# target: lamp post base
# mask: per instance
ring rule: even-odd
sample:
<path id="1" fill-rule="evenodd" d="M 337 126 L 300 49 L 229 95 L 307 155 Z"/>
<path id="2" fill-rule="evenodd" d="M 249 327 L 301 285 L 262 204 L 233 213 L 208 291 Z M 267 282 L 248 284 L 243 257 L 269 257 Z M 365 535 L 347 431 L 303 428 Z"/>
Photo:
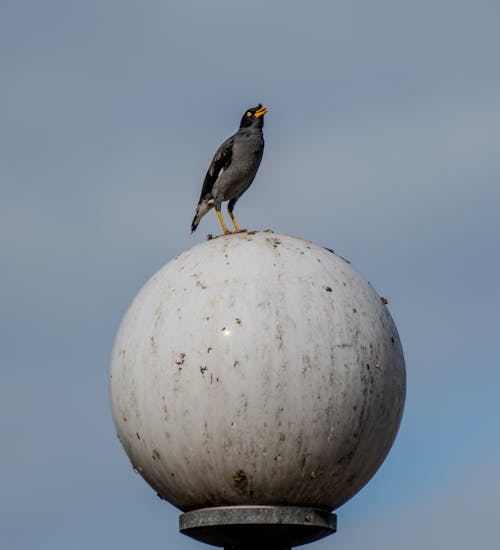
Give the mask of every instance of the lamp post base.
<path id="1" fill-rule="evenodd" d="M 336 529 L 336 515 L 325 510 L 303 507 L 279 506 L 229 506 L 225 507 L 204 508 L 184 513 L 179 517 L 179 526 L 180 532 L 199 541 L 229 550 L 248 550 L 252 549 L 267 550 L 287 550 L 292 547 L 312 542 L 334 533 Z"/>

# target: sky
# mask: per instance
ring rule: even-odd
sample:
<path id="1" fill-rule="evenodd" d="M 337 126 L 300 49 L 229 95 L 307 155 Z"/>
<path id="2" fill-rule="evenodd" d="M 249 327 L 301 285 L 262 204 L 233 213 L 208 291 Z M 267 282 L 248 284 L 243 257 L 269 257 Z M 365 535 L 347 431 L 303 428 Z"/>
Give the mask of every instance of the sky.
<path id="1" fill-rule="evenodd" d="M 264 127 L 266 149 L 259 173 L 235 211 L 242 226 L 298 236 L 333 249 L 348 260 L 385 298 L 398 328 L 406 358 L 408 391 L 402 426 L 389 456 L 369 484 L 338 511 L 338 533 L 305 548 L 390 550 L 498 548 L 498 502 L 500 498 L 500 354 L 499 350 L 500 192 L 500 4 L 494 0 L 265 2 L 197 1 L 2 1 L 0 8 L 0 547 L 12 550 L 76 550 L 92 548 L 165 548 L 188 550 L 203 547 L 177 532 L 178 510 L 159 499 L 132 468 L 117 439 L 108 404 L 108 367 L 113 340 L 127 307 L 147 279 L 174 256 L 220 231 L 215 215 L 209 213 L 192 236 L 189 229 L 205 172 L 218 145 L 236 130 L 244 110 L 261 102 L 269 108 Z"/>

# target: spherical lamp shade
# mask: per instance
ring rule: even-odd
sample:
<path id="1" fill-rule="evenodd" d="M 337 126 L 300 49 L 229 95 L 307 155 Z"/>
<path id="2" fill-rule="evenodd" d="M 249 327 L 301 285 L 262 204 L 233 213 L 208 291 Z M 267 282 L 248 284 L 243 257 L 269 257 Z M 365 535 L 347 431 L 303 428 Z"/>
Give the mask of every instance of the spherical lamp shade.
<path id="1" fill-rule="evenodd" d="M 112 411 L 119 438 L 135 468 L 160 496 L 184 511 L 208 507 L 242 505 L 309 506 L 331 511 L 349 499 L 372 477 L 388 453 L 400 425 L 405 395 L 405 367 L 399 337 L 388 309 L 376 292 L 347 262 L 330 251 L 299 238 L 265 232 L 226 235 L 197 245 L 165 265 L 138 293 L 121 324 L 112 355 L 110 381 Z"/>

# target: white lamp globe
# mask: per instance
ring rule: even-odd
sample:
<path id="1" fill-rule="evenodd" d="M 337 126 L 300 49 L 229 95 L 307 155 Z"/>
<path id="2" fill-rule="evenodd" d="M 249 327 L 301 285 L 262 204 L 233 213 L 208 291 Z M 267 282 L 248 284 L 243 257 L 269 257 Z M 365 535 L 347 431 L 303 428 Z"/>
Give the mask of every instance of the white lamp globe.
<path id="1" fill-rule="evenodd" d="M 119 437 L 133 465 L 160 496 L 184 511 L 209 507 L 239 505 L 309 506 L 332 511 L 353 496 L 375 473 L 390 450 L 400 424 L 405 396 L 405 367 L 399 337 L 389 311 L 372 287 L 344 260 L 328 250 L 299 238 L 265 232 L 241 233 L 211 239 L 181 254 L 158 271 L 137 295 L 122 322 L 113 351 L 110 372 L 110 391 L 113 417 Z"/>

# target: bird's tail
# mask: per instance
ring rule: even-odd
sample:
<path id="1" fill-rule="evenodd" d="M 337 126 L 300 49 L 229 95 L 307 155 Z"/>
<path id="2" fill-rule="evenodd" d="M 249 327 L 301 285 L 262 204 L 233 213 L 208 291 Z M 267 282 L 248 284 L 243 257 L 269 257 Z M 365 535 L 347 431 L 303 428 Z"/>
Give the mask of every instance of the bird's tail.
<path id="1" fill-rule="evenodd" d="M 191 232 L 195 231 L 202 218 L 213 206 L 213 200 L 207 201 L 203 200 L 198 203 L 195 214 L 191 226 Z"/>

